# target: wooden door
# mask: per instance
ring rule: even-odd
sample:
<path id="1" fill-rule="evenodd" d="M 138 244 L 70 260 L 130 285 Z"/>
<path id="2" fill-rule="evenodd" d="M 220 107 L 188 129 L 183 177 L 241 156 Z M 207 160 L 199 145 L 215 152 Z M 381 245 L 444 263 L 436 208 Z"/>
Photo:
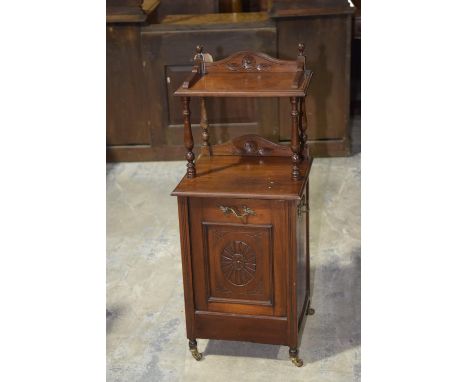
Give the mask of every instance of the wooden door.
<path id="1" fill-rule="evenodd" d="M 280 201 L 241 199 L 215 199 L 197 198 L 190 201 L 190 225 L 192 248 L 192 265 L 195 311 L 250 315 L 277 316 L 286 316 L 286 299 L 287 277 L 286 267 L 287 257 L 286 202 Z M 228 207 L 241 214 L 245 206 L 255 212 L 244 221 L 231 213 L 225 214 L 220 207 Z"/>
<path id="2" fill-rule="evenodd" d="M 307 133 L 313 156 L 336 156 L 349 154 L 349 130 L 348 126 L 349 114 L 350 77 L 351 15 L 346 13 L 334 15 L 277 18 L 278 38 L 278 54 L 281 59 L 295 59 L 297 52 L 297 45 L 299 41 L 305 43 L 306 67 L 314 72 L 306 101 L 307 121 Z M 279 107 L 280 141 L 290 141 L 290 105 L 288 99 L 280 99 Z"/>
<path id="3" fill-rule="evenodd" d="M 150 115 L 150 122 L 152 134 L 152 145 L 165 148 L 163 159 L 179 159 L 184 157 L 182 109 L 180 98 L 172 96 L 174 92 L 191 72 L 196 45 L 204 45 L 204 51 L 212 54 L 214 60 L 218 60 L 238 51 L 245 50 L 261 51 L 276 57 L 276 30 L 272 22 L 263 21 L 258 23 L 187 25 L 152 25 L 142 30 L 142 46 L 143 64 L 146 75 L 145 84 L 151 104 Z M 206 102 L 208 120 L 210 127 L 210 143 L 220 143 L 245 134 L 255 133 L 275 141 L 279 140 L 278 113 L 278 100 L 274 98 L 268 99 L 242 98 L 209 98 Z M 194 98 L 191 102 L 191 120 L 194 131 L 195 151 L 201 142 L 201 134 L 197 131 L 200 119 L 200 99 Z M 154 158 L 159 158 L 157 152 Z"/>
<path id="4" fill-rule="evenodd" d="M 107 98 L 107 145 L 114 148 L 123 147 L 151 147 L 150 118 L 144 83 L 140 44 L 140 31 L 139 26 L 132 24 L 107 24 L 106 68 L 107 78 L 106 84 L 107 88 L 106 94 Z"/>

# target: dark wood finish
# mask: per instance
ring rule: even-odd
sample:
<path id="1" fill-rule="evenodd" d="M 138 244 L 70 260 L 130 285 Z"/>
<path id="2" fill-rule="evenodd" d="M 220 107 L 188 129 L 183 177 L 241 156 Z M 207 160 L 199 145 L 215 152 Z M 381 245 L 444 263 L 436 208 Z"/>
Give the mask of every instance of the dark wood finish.
<path id="1" fill-rule="evenodd" d="M 195 339 L 195 333 L 193 325 L 195 312 L 194 308 L 193 293 L 192 260 L 192 255 L 190 243 L 190 228 L 189 221 L 188 198 L 184 197 L 178 197 L 178 210 L 180 233 L 180 240 L 182 259 L 183 280 L 186 324 L 187 337 L 192 340 Z"/>
<path id="2" fill-rule="evenodd" d="M 245 167 L 227 166 L 226 160 L 234 160 L 236 156 L 212 156 L 200 159 L 198 176 L 190 180 L 186 176 L 172 194 L 178 196 L 187 329 L 187 337 L 191 339 L 200 338 L 247 341 L 271 344 L 285 345 L 296 351 L 300 345 L 300 333 L 305 323 L 305 314 L 310 303 L 308 248 L 308 196 L 306 188 L 308 174 L 298 182 L 290 180 L 290 163 L 287 157 L 236 157 L 246 162 Z M 219 166 L 214 177 L 204 172 L 202 164 L 207 161 Z M 204 189 L 185 191 L 180 189 L 205 179 Z M 239 184 L 239 189 L 235 190 L 223 180 L 230 178 Z M 293 359 L 297 354 L 290 355 L 295 365 L 300 367 L 301 359 Z M 250 211 L 244 220 L 241 211 Z M 236 213 L 226 213 L 227 208 L 232 209 Z M 277 181 L 284 183 L 275 189 Z M 259 184 L 263 184 L 263 190 L 258 190 Z M 295 190 L 294 195 L 286 190 Z M 255 160 L 265 161 L 255 164 Z M 217 191 L 207 193 L 207 189 Z"/>
<path id="3" fill-rule="evenodd" d="M 243 1 L 243 10 L 270 10 L 270 12 L 218 13 L 218 2 L 206 0 L 194 2 L 161 0 L 108 0 L 107 7 L 108 34 L 107 139 L 107 157 L 108 161 L 163 160 L 178 159 L 184 151 L 182 105 L 171 96 L 192 69 L 193 55 L 187 54 L 198 44 L 203 44 L 216 61 L 240 50 L 262 51 L 281 59 L 292 60 L 296 58 L 296 42 L 303 41 L 307 47 L 308 55 L 307 70 L 314 71 L 313 86 L 306 100 L 308 119 L 308 142 L 313 156 L 348 155 L 350 142 L 348 125 L 350 68 L 349 60 L 353 9 L 346 0 L 270 1 Z M 285 99 L 279 101 L 271 98 L 251 99 L 208 99 L 205 106 L 210 122 L 208 129 L 211 143 L 219 143 L 246 134 L 259 134 L 275 142 L 290 142 L 290 101 Z M 193 127 L 198 129 L 201 116 L 200 100 L 194 99 L 192 103 Z M 204 141 L 199 134 L 195 134 L 193 151 L 196 156 Z M 303 81 L 301 72 L 294 74 L 293 83 Z"/>
<path id="4" fill-rule="evenodd" d="M 137 26 L 124 24 L 107 24 L 107 58 L 106 62 L 107 84 L 107 144 L 115 146 L 122 145 L 145 145 L 150 146 L 151 142 L 150 132 L 148 128 L 149 112 L 145 88 L 140 85 L 144 79 L 139 46 L 141 37 Z M 132 103 L 136 100 L 138 101 L 132 108 L 125 108 L 127 103 Z"/>
<path id="5" fill-rule="evenodd" d="M 297 40 L 304 42 L 307 48 L 307 61 L 306 68 L 315 72 L 313 81 L 314 85 L 309 92 L 304 107 L 307 111 L 308 138 L 312 156 L 329 156 L 350 155 L 349 125 L 350 81 L 351 25 L 353 9 L 349 5 L 346 0 L 312 1 L 275 1 L 272 8 L 271 16 L 275 19 L 278 33 L 278 51 L 284 59 L 292 59 L 296 53 L 294 46 Z M 288 141 L 291 137 L 288 122 L 290 115 L 290 104 L 285 100 L 280 100 L 279 116 L 280 130 L 280 141 Z"/>
<path id="6" fill-rule="evenodd" d="M 184 151 L 183 140 L 183 123 L 181 102 L 173 94 L 191 72 L 194 58 L 193 48 L 203 41 L 205 51 L 210 53 L 216 61 L 238 50 L 257 48 L 272 54 L 277 54 L 270 42 L 277 38 L 272 22 L 245 22 L 240 18 L 238 22 L 228 27 L 224 24 L 190 25 L 152 25 L 144 30 L 142 37 L 144 66 L 146 75 L 145 82 L 149 97 L 153 102 L 150 109 L 150 123 L 153 150 L 148 150 L 143 154 L 149 158 L 161 158 L 180 159 L 176 154 Z M 277 142 L 279 133 L 277 114 L 270 111 L 277 110 L 277 99 L 217 99 L 211 98 L 206 100 L 206 110 L 210 123 L 209 127 L 210 143 L 215 144 L 249 133 L 257 133 Z M 201 118 L 201 110 L 200 99 L 194 98 L 191 103 L 192 119 L 192 127 L 198 131 Z M 194 134 L 194 153 L 196 154 L 203 141 L 201 134 Z M 126 147 L 126 154 L 132 151 L 132 147 Z"/>
<path id="7" fill-rule="evenodd" d="M 203 142 L 202 144 L 203 148 L 204 148 L 208 149 L 208 153 L 210 153 L 209 131 L 205 99 L 202 97 L 200 100 L 200 109 L 201 107 L 200 114 L 201 112 L 200 126 L 202 130 L 202 136 Z"/>
<path id="8" fill-rule="evenodd" d="M 211 312 L 196 311 L 194 323 L 197 338 L 201 338 L 225 340 L 244 341 L 269 344 L 288 345 L 289 341 L 288 336 L 288 320 L 284 317 L 274 317 L 254 315 L 241 315 L 237 314 L 233 315 Z"/>
<path id="9" fill-rule="evenodd" d="M 282 242 L 288 239 L 276 228 L 281 224 L 280 220 L 286 214 L 284 201 L 242 199 L 192 198 L 190 208 L 190 225 L 194 236 L 201 240 L 192 240 L 193 252 L 193 262 L 205 265 L 194 269 L 195 305 L 197 310 L 222 313 L 284 316 L 286 312 L 285 275 L 281 272 L 274 273 L 272 269 L 282 269 L 285 265 L 282 255 Z M 240 210 L 245 204 L 257 214 L 250 217 L 244 225 L 235 215 L 225 215 L 219 206 L 228 206 Z"/>
<path id="10" fill-rule="evenodd" d="M 191 73 L 173 95 L 182 97 L 187 165 L 187 173 L 172 193 L 178 197 L 187 330 L 190 352 L 198 362 L 202 357 L 197 348 L 196 338 L 248 341 L 289 346 L 289 354 L 294 365 L 301 367 L 303 362 L 298 355 L 301 333 L 310 302 L 308 228 L 308 177 L 313 159 L 308 154 L 304 102 L 311 74 L 305 71 L 304 44 L 299 44 L 299 54 L 296 61 L 284 61 L 254 52 L 238 52 L 223 60 L 211 62 L 205 60 L 202 47 L 198 46 Z M 219 145 L 209 145 L 204 96 L 261 96 L 268 91 L 273 96 L 288 96 L 293 88 L 300 96 L 291 96 L 292 171 L 288 148 L 252 134 L 236 138 Z M 202 154 L 197 160 L 197 173 L 195 173 L 189 103 L 191 95 L 202 97 L 202 115 L 201 122 L 203 139 Z M 289 74 L 287 83 L 274 79 L 283 79 Z"/>
<path id="11" fill-rule="evenodd" d="M 171 195 L 180 196 L 215 197 L 220 196 L 240 198 L 249 198 L 299 200 L 303 193 L 312 162 L 312 158 L 304 160 L 299 164 L 299 170 L 303 177 L 299 181 L 291 182 L 291 161 L 289 153 L 288 157 L 234 156 L 201 156 L 197 161 L 197 175 L 194 179 L 183 178 Z"/>
<path id="12" fill-rule="evenodd" d="M 147 19 L 147 15 L 143 8 L 143 0 L 108 0 L 106 4 L 106 22 L 109 23 L 136 23 L 143 22 Z"/>
<path id="13" fill-rule="evenodd" d="M 227 142 L 220 144 L 218 144 L 208 150 L 202 147 L 201 153 L 207 155 L 227 155 L 250 156 L 273 156 L 290 157 L 291 154 L 289 146 L 277 144 L 257 135 L 251 134 L 235 138 Z"/>
<path id="14" fill-rule="evenodd" d="M 195 157 L 192 151 L 194 144 L 191 127 L 190 116 L 190 97 L 183 97 L 182 100 L 183 105 L 184 125 L 184 143 L 187 151 L 186 156 L 187 162 L 187 178 L 193 178 L 196 174 L 194 162 Z"/>
<path id="15" fill-rule="evenodd" d="M 183 97 L 184 111 L 184 140 L 187 151 L 186 157 L 188 162 L 187 176 L 192 179 L 195 175 L 194 156 L 192 151 L 193 145 L 193 139 L 191 131 L 189 103 L 191 96 L 202 97 L 202 109 L 206 114 L 204 97 L 281 97 L 290 96 L 291 108 L 291 133 L 292 167 L 291 178 L 296 181 L 300 179 L 299 164 L 303 158 L 302 153 L 305 146 L 304 133 L 302 125 L 307 116 L 298 112 L 298 105 L 304 102 L 298 97 L 305 98 L 312 73 L 305 69 L 304 43 L 298 43 L 298 55 L 296 61 L 279 60 L 262 53 L 247 51 L 237 52 L 226 58 L 218 61 L 205 61 L 202 46 L 197 46 L 192 72 L 174 94 Z M 244 143 L 245 152 L 249 154 L 258 153 Z M 202 119 L 206 119 L 206 115 L 202 115 Z"/>
<path id="16" fill-rule="evenodd" d="M 298 100 L 297 102 L 297 97 L 290 97 L 291 107 L 291 140 L 292 160 L 293 164 L 292 171 L 292 180 L 298 180 L 300 176 L 299 169 L 300 157 L 300 153 L 299 130 L 299 122 L 297 106 Z"/>
<path id="17" fill-rule="evenodd" d="M 149 104 L 145 87 L 141 86 L 144 81 L 144 76 L 141 53 L 141 25 L 146 22 L 148 15 L 156 9 L 159 3 L 157 0 L 107 0 L 106 19 L 107 23 L 106 34 L 107 38 L 106 53 L 106 101 L 107 112 L 106 139 L 108 147 L 133 147 L 143 151 L 151 148 L 152 140 L 149 126 L 150 120 Z M 119 157 L 113 157 L 111 152 L 108 152 L 108 160 L 119 160 Z"/>
<path id="18" fill-rule="evenodd" d="M 153 22 L 158 23 L 162 21 L 166 16 L 175 14 L 180 15 L 199 13 L 200 14 L 211 13 L 215 13 L 219 11 L 219 0 L 160 0 L 160 5 L 159 5 L 156 18 L 154 18 Z"/>
<path id="19" fill-rule="evenodd" d="M 273 0 L 271 11 L 276 17 L 286 17 L 309 16 L 317 16 L 330 15 L 345 14 L 349 15 L 354 13 L 353 9 L 349 4 L 347 0 Z"/>
<path id="20" fill-rule="evenodd" d="M 241 12 L 243 11 L 242 6 L 243 1 L 241 0 L 219 0 L 220 12 L 232 13 L 233 12 Z"/>
<path id="21" fill-rule="evenodd" d="M 276 59 L 265 54 L 248 51 L 239 52 L 219 61 L 196 64 L 191 74 L 174 94 L 178 96 L 221 97 L 282 97 L 286 96 L 295 97 L 305 97 L 308 86 L 312 75 L 311 71 L 304 71 L 304 55 L 298 55 L 298 61 L 289 61 Z M 204 72 L 199 68 L 203 64 Z M 301 48 L 303 53 L 303 43 Z"/>
<path id="22" fill-rule="evenodd" d="M 250 12 L 248 13 L 223 13 L 201 14 L 196 14 L 186 15 L 182 14 L 168 15 L 161 22 L 162 24 L 182 27 L 206 25 L 204 26 L 215 25 L 223 27 L 228 25 L 231 27 L 241 24 L 262 23 L 266 22 L 270 20 L 269 15 L 265 12 Z"/>

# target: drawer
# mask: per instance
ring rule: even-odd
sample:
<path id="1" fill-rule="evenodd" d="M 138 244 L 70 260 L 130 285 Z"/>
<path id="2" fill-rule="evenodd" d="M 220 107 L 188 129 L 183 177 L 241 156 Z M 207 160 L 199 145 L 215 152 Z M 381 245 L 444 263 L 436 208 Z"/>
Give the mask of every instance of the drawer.
<path id="1" fill-rule="evenodd" d="M 192 266 L 195 307 L 196 311 L 202 311 L 232 314 L 282 316 L 286 315 L 286 295 L 288 236 L 287 201 L 274 200 L 211 198 L 190 198 L 190 225 L 193 261 Z"/>
<path id="2" fill-rule="evenodd" d="M 235 199 L 223 198 L 213 199 L 199 199 L 201 202 L 202 214 L 204 221 L 220 222 L 240 224 L 272 224 L 272 213 L 271 206 L 272 202 L 269 200 L 245 199 Z"/>

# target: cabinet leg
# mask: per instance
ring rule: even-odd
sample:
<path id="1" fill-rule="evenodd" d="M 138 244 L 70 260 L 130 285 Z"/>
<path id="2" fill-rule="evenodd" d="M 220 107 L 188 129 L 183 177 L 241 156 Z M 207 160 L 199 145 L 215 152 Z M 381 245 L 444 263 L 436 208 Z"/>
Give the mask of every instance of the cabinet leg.
<path id="1" fill-rule="evenodd" d="M 202 353 L 199 353 L 197 347 L 197 341 L 195 340 L 189 340 L 189 348 L 193 357 L 196 361 L 200 361 L 202 358 Z"/>
<path id="2" fill-rule="evenodd" d="M 298 349 L 294 348 L 290 348 L 289 351 L 289 355 L 292 362 L 296 367 L 300 367 L 303 366 L 303 360 L 298 357 L 298 353 L 299 353 Z"/>

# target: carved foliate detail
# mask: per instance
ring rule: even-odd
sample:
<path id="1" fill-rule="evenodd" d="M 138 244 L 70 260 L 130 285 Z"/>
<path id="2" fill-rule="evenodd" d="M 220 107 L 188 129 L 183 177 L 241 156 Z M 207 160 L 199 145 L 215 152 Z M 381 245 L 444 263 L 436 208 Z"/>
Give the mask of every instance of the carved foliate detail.
<path id="1" fill-rule="evenodd" d="M 244 144 L 243 149 L 238 152 L 239 154 L 250 155 L 258 155 L 263 156 L 268 155 L 268 153 L 272 151 L 271 149 L 263 147 L 259 147 L 257 143 L 254 141 L 246 141 Z"/>
<path id="2" fill-rule="evenodd" d="M 271 66 L 270 64 L 262 63 L 257 63 L 254 57 L 250 55 L 245 55 L 242 59 L 240 63 L 232 62 L 226 64 L 226 66 L 229 70 L 234 71 L 265 71 L 270 70 Z"/>
<path id="3" fill-rule="evenodd" d="M 223 274 L 227 281 L 236 286 L 244 286 L 250 283 L 255 278 L 256 268 L 256 255 L 249 245 L 242 241 L 232 241 L 221 251 L 221 269 Z"/>

